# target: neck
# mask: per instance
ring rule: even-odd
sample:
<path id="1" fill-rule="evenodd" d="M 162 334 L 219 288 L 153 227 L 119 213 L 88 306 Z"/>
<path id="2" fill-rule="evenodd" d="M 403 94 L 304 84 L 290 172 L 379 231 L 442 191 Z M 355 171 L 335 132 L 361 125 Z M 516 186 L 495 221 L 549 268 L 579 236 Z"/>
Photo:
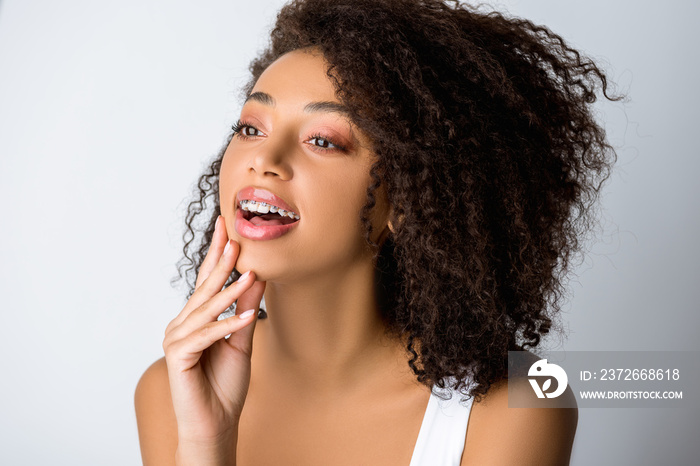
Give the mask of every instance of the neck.
<path id="1" fill-rule="evenodd" d="M 314 386 L 314 391 L 348 389 L 386 370 L 388 361 L 400 364 L 397 349 L 403 349 L 385 335 L 385 325 L 381 319 L 376 299 L 373 263 L 366 261 L 334 274 L 327 274 L 300 282 L 284 284 L 272 282 L 267 283 L 265 298 L 269 319 L 258 322 L 255 335 L 256 343 L 255 352 L 262 351 L 261 362 L 276 376 L 298 384 Z"/>

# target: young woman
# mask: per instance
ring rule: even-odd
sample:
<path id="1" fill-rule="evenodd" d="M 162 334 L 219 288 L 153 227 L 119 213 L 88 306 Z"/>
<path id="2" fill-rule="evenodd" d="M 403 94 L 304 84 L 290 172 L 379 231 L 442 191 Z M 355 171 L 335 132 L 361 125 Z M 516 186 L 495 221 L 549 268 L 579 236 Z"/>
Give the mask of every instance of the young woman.
<path id="1" fill-rule="evenodd" d="M 184 252 L 191 262 L 188 277 L 196 275 L 186 306 L 166 329 L 163 358 L 148 369 L 137 386 L 136 406 L 143 460 L 146 465 L 567 465 L 577 423 L 576 409 L 508 409 L 507 351 L 536 347 L 551 327 L 560 302 L 565 272 L 589 224 L 600 187 L 615 158 L 590 110 L 598 92 L 606 95 L 606 80 L 600 69 L 548 30 L 532 23 L 437 0 L 310 0 L 293 2 L 280 11 L 270 46 L 251 66 L 252 78 L 241 114 L 225 147 L 200 180 L 200 197 L 191 204 L 186 226 L 201 242 Z M 236 301 L 236 316 L 216 319 Z M 197 232 L 195 220 L 206 215 L 205 232 Z M 258 312 L 263 293 L 267 312 Z"/>

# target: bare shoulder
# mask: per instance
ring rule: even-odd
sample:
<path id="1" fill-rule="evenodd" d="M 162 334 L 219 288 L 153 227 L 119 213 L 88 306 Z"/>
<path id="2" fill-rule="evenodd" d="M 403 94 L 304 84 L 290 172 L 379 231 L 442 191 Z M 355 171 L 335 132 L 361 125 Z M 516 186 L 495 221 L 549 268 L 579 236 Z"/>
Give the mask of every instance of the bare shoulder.
<path id="1" fill-rule="evenodd" d="M 504 380 L 493 385 L 482 399 L 474 401 L 468 425 L 464 451 L 461 466 L 479 465 L 496 466 L 517 464 L 522 465 L 555 466 L 568 465 L 578 420 L 578 408 L 508 408 L 508 389 L 510 384 L 511 390 L 533 390 L 525 378 L 510 380 Z M 559 397 L 562 405 L 576 406 L 575 397 L 568 386 L 566 391 Z"/>
<path id="2" fill-rule="evenodd" d="M 167 368 L 164 357 L 151 365 L 142 376 L 137 385 L 135 393 L 135 407 L 143 464 L 149 466 L 174 464 L 175 453 L 177 446 L 177 427 L 170 392 Z"/>

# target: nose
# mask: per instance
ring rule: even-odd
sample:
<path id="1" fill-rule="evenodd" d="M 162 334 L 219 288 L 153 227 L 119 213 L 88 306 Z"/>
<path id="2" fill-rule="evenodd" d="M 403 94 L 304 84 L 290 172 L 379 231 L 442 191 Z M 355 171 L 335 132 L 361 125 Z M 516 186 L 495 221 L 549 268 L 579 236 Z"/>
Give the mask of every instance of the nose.
<path id="1" fill-rule="evenodd" d="M 269 140 L 268 144 L 264 144 L 258 147 L 251 156 L 248 163 L 248 170 L 254 172 L 263 177 L 268 176 L 278 177 L 284 181 L 291 179 L 293 171 L 290 162 L 290 151 L 288 146 L 280 141 L 276 144 Z"/>

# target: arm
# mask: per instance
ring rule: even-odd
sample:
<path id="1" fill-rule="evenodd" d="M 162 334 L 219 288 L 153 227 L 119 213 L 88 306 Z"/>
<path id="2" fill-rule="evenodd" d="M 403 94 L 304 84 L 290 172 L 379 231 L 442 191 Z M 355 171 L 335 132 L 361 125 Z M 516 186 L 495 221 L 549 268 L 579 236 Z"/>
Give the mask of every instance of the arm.
<path id="1" fill-rule="evenodd" d="M 568 465 L 578 420 L 578 410 L 574 408 L 508 408 L 508 382 L 504 381 L 493 386 L 482 400 L 474 403 L 469 422 L 461 466 L 503 466 L 516 464 L 524 466 L 555 466 Z M 564 402 L 575 404 L 575 398 L 569 387 L 561 397 Z M 525 379 L 514 380 L 517 390 L 532 390 Z"/>

